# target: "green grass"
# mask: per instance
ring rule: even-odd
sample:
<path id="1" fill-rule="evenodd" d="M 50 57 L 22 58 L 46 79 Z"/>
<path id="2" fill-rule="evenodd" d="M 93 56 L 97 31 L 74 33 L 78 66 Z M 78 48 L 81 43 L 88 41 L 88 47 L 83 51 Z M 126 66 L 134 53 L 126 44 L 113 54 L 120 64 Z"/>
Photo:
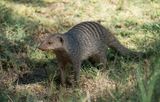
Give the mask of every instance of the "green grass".
<path id="1" fill-rule="evenodd" d="M 160 102 L 160 89 L 159 85 L 160 78 L 160 74 L 159 70 L 160 66 L 160 22 L 159 24 L 160 16 L 160 0 L 100 0 L 102 1 L 94 0 L 71 0 L 28 0 L 1 0 L 0 3 L 0 102 L 35 102 L 39 101 L 50 102 L 85 102 L 86 100 L 96 102 Z M 50 33 L 59 32 L 65 32 L 74 25 L 83 21 L 100 21 L 102 25 L 112 30 L 115 34 L 115 35 L 124 45 L 133 50 L 142 51 L 146 52 L 146 53 L 151 56 L 145 59 L 133 60 L 129 60 L 120 56 L 118 56 L 110 50 L 107 52 L 108 60 L 108 70 L 104 71 L 99 70 L 87 61 L 84 62 L 81 72 L 80 85 L 78 88 L 68 87 L 70 88 L 58 87 L 55 80 L 58 73 L 56 57 L 52 52 L 43 52 L 37 49 L 40 37 L 43 37 L 45 33 L 52 32 Z"/>
<path id="2" fill-rule="evenodd" d="M 160 64 L 159 60 L 160 61 L 159 59 L 154 59 L 155 62 L 153 66 L 152 67 L 154 71 L 153 72 L 153 73 L 148 76 L 147 74 L 149 74 L 144 71 L 146 71 L 146 67 L 143 71 L 145 73 L 142 73 L 142 66 L 139 68 L 137 68 L 137 80 L 140 91 L 141 99 L 142 102 L 150 102 L 152 101 L 152 97 L 154 92 L 155 85 L 157 80 L 159 79 L 160 73 L 159 69 L 160 65 L 159 62 Z M 146 76 L 148 80 L 143 79 L 146 78 Z M 153 99 L 156 100 L 157 102 L 157 99 Z"/>

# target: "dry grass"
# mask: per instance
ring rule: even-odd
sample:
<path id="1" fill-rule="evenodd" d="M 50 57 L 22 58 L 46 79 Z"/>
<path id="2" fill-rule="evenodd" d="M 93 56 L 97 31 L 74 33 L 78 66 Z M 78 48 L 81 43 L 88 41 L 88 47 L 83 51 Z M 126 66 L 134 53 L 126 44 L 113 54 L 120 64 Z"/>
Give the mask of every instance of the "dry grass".
<path id="1" fill-rule="evenodd" d="M 158 63 L 160 56 L 159 50 L 160 42 L 160 22 L 159 24 L 160 16 L 160 2 L 157 0 L 141 0 L 137 1 L 131 0 L 100 0 L 102 1 L 94 0 L 78 0 L 80 1 L 72 0 L 30 0 L 32 1 L 24 0 L 1 0 L 0 3 L 0 101 L 4 102 L 8 101 L 15 102 L 88 102 L 127 102 L 137 102 L 141 101 L 145 102 L 145 97 L 149 97 L 147 101 L 151 101 L 156 102 L 160 101 L 159 83 L 159 74 L 153 74 L 160 71 L 155 70 L 160 68 Z M 125 59 L 109 51 L 108 58 L 108 62 L 109 70 L 102 72 L 94 67 L 93 67 L 87 62 L 83 67 L 81 71 L 80 86 L 77 88 L 70 87 L 68 88 L 60 87 L 56 84 L 55 77 L 57 74 L 57 64 L 54 53 L 48 52 L 42 52 L 36 48 L 38 45 L 37 40 L 46 33 L 64 32 L 74 25 L 83 21 L 97 21 L 106 27 L 109 27 L 115 34 L 118 39 L 126 46 L 134 50 L 145 51 L 152 55 L 150 58 L 133 61 Z M 113 56 L 115 60 L 110 60 Z"/>

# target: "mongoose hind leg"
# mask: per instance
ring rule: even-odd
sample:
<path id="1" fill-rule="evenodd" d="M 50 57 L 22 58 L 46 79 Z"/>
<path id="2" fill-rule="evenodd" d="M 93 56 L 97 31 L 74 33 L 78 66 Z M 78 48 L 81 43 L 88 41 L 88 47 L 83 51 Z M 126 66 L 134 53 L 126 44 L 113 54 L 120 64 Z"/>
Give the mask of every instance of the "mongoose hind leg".
<path id="1" fill-rule="evenodd" d="M 104 52 L 100 52 L 100 53 L 95 54 L 90 57 L 89 60 L 93 65 L 99 64 L 98 65 L 98 69 L 107 69 L 106 68 L 107 61 L 106 56 Z M 99 68 L 99 67 L 100 67 L 101 68 Z"/>
<path id="2" fill-rule="evenodd" d="M 100 58 L 99 63 L 100 61 L 100 66 L 102 70 L 105 69 L 106 69 L 107 59 L 105 53 L 106 52 L 101 52 L 99 55 Z"/>

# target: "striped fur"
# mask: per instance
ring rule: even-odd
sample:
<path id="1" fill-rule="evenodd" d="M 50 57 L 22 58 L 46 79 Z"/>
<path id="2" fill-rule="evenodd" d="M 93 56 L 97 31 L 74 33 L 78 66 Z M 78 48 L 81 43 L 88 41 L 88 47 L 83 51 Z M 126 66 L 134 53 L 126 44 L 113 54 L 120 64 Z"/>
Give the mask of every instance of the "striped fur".
<path id="1" fill-rule="evenodd" d="M 41 44 L 40 49 L 43 50 L 52 50 L 54 51 L 56 55 L 58 60 L 61 73 L 61 80 L 63 85 L 65 81 L 63 73 L 64 73 L 63 70 L 67 63 L 71 63 L 73 66 L 75 73 L 75 80 L 78 80 L 79 78 L 79 73 L 82 61 L 85 59 L 90 58 L 99 62 L 100 63 L 102 63 L 102 65 L 105 69 L 106 65 L 106 58 L 105 54 L 107 47 L 111 48 L 117 51 L 122 55 L 127 56 L 127 55 L 132 56 L 138 56 L 141 54 L 138 52 L 134 52 L 123 46 L 108 29 L 104 28 L 103 26 L 98 23 L 94 22 L 83 22 L 74 26 L 67 32 L 63 34 L 57 34 L 51 35 Z M 52 43 L 47 43 L 50 42 Z"/>

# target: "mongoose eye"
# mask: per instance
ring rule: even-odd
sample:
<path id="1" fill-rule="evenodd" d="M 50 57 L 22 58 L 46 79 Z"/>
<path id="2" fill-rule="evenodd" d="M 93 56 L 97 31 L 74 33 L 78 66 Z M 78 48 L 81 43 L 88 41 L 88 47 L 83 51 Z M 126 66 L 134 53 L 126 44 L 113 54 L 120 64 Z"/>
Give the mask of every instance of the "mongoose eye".
<path id="1" fill-rule="evenodd" d="M 48 44 L 51 45 L 53 43 L 49 41 Z"/>

